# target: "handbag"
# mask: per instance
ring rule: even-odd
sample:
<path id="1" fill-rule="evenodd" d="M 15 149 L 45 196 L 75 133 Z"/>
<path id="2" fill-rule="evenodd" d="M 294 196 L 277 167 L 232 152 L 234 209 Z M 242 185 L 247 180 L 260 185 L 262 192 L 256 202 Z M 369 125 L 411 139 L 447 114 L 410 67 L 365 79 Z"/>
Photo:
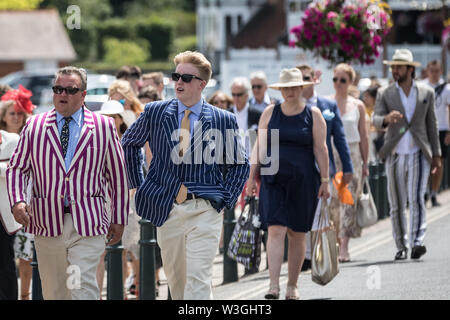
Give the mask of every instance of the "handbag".
<path id="1" fill-rule="evenodd" d="M 371 193 L 370 186 L 366 177 L 364 180 L 364 186 L 363 191 L 360 196 L 357 205 L 357 223 L 359 227 L 363 228 L 368 227 L 374 224 L 378 221 L 378 215 L 376 206 L 373 197 Z M 363 192 L 365 188 L 366 192 Z"/>
<path id="2" fill-rule="evenodd" d="M 311 230 L 311 248 L 312 246 L 311 271 L 312 281 L 323 286 L 327 284 L 339 273 L 338 258 L 338 253 L 337 234 L 331 221 L 327 227 L 325 221 L 328 221 L 328 213 L 329 209 L 327 201 L 321 201 L 321 206 L 318 225 L 318 230 Z"/>
<path id="3" fill-rule="evenodd" d="M 261 226 L 260 217 L 258 209 L 258 199 L 254 197 L 246 197 L 246 203 L 242 212 L 238 219 L 229 243 L 227 253 L 228 257 L 244 265 L 246 269 L 258 268 L 261 260 L 261 245 L 262 233 L 260 227 Z"/>

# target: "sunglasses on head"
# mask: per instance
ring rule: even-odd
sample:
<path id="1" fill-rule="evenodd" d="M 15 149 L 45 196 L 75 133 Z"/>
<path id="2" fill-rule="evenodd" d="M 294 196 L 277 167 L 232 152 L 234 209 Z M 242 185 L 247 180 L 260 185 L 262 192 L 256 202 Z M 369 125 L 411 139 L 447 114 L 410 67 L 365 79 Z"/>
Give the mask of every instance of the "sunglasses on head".
<path id="1" fill-rule="evenodd" d="M 62 92 L 65 92 L 66 94 L 73 95 L 77 93 L 79 91 L 83 91 L 79 88 L 73 87 L 71 87 L 53 86 L 52 89 L 55 94 L 62 94 Z"/>
<path id="2" fill-rule="evenodd" d="M 235 97 L 241 97 L 246 93 L 240 92 L 242 93 L 232 93 L 232 96 Z"/>
<path id="3" fill-rule="evenodd" d="M 263 85 L 252 85 L 252 89 L 262 89 L 263 87 Z"/>
<path id="4" fill-rule="evenodd" d="M 337 82 L 339 79 L 340 83 L 344 84 L 348 81 L 346 80 L 348 79 L 342 78 L 333 77 L 333 82 Z"/>
<path id="5" fill-rule="evenodd" d="M 177 81 L 181 78 L 183 82 L 187 83 L 191 82 L 194 78 L 202 81 L 204 80 L 194 75 L 188 74 L 184 74 L 174 73 L 176 72 L 172 73 L 172 79 L 173 81 Z"/>

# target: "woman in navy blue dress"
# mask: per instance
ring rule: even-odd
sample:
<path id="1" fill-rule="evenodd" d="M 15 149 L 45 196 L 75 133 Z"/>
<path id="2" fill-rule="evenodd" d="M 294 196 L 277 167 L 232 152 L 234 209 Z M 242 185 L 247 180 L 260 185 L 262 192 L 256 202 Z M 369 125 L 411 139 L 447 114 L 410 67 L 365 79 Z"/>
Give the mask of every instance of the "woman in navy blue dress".
<path id="1" fill-rule="evenodd" d="M 306 252 L 306 241 L 305 236 L 312 226 L 318 198 L 328 198 L 330 194 L 328 187 L 328 152 L 326 144 L 326 124 L 319 109 L 315 107 L 306 108 L 302 96 L 303 86 L 314 84 L 303 81 L 301 72 L 295 68 L 283 70 L 280 74 L 280 82 L 269 87 L 280 90 L 285 102 L 280 104 L 268 106 L 261 116 L 258 129 L 258 141 L 255 145 L 251 157 L 251 167 L 250 176 L 247 184 L 248 194 L 255 194 L 256 190 L 255 177 L 259 172 L 261 176 L 261 187 L 259 195 L 262 227 L 268 230 L 268 241 L 267 246 L 270 280 L 269 290 L 265 297 L 269 299 L 278 299 L 280 290 L 279 285 L 279 279 L 283 256 L 285 235 L 288 234 L 288 281 L 286 291 L 286 299 L 298 299 L 297 285 L 299 274 Z"/>

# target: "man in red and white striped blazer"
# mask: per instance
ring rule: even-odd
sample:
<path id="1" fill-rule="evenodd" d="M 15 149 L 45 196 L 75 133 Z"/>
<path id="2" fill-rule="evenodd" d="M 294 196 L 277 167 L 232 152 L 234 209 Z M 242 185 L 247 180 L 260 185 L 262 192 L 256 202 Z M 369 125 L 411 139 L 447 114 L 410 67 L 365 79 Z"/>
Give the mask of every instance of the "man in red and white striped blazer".
<path id="1" fill-rule="evenodd" d="M 98 299 L 100 294 L 96 279 L 96 269 L 101 255 L 105 249 L 105 234 L 109 245 L 115 244 L 121 239 L 124 227 L 127 223 L 129 207 L 127 178 L 122 148 L 112 119 L 90 111 L 84 105 L 84 98 L 86 94 L 86 72 L 82 69 L 71 67 L 65 67 L 57 71 L 53 88 L 54 95 L 53 100 L 55 108 L 48 112 L 31 117 L 21 133 L 19 142 L 12 156 L 6 173 L 8 193 L 13 215 L 17 222 L 25 226 L 25 230 L 35 235 L 35 243 L 44 299 Z M 110 211 L 105 207 L 109 196 L 111 206 Z"/>

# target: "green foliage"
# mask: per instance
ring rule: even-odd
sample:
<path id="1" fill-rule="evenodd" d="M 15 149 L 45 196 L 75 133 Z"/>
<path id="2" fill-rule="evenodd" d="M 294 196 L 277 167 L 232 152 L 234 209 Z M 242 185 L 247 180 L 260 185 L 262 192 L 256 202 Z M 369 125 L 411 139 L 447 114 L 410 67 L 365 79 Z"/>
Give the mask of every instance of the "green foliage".
<path id="1" fill-rule="evenodd" d="M 136 36 L 148 40 L 152 45 L 151 50 L 151 54 L 154 59 L 158 59 L 160 60 L 167 59 L 170 53 L 174 37 L 174 31 L 175 27 L 174 23 L 165 19 L 158 17 L 154 16 L 149 18 L 143 19 L 139 19 L 135 24 Z"/>
<path id="2" fill-rule="evenodd" d="M 197 49 L 197 42 L 196 35 L 188 35 L 190 36 L 179 37 L 175 39 L 172 53 L 176 54 L 187 50 L 194 51 Z"/>
<path id="3" fill-rule="evenodd" d="M 115 65 L 125 65 L 134 64 L 138 65 L 146 62 L 149 58 L 149 43 L 145 40 L 141 39 L 137 42 L 126 40 L 122 40 L 114 38 L 106 38 L 103 40 L 104 44 L 105 54 L 104 58 L 105 62 Z"/>
<path id="4" fill-rule="evenodd" d="M 43 0 L 0 0 L 0 10 L 31 10 L 36 9 Z"/>
<path id="5" fill-rule="evenodd" d="M 131 40 L 135 38 L 135 33 L 133 27 L 129 25 L 128 21 L 124 19 L 117 18 L 114 18 L 103 21 L 97 21 L 96 25 L 97 37 L 97 47 L 98 58 L 101 59 L 104 57 L 105 51 L 104 45 L 105 41 L 104 40 L 108 38 L 125 39 Z"/>

